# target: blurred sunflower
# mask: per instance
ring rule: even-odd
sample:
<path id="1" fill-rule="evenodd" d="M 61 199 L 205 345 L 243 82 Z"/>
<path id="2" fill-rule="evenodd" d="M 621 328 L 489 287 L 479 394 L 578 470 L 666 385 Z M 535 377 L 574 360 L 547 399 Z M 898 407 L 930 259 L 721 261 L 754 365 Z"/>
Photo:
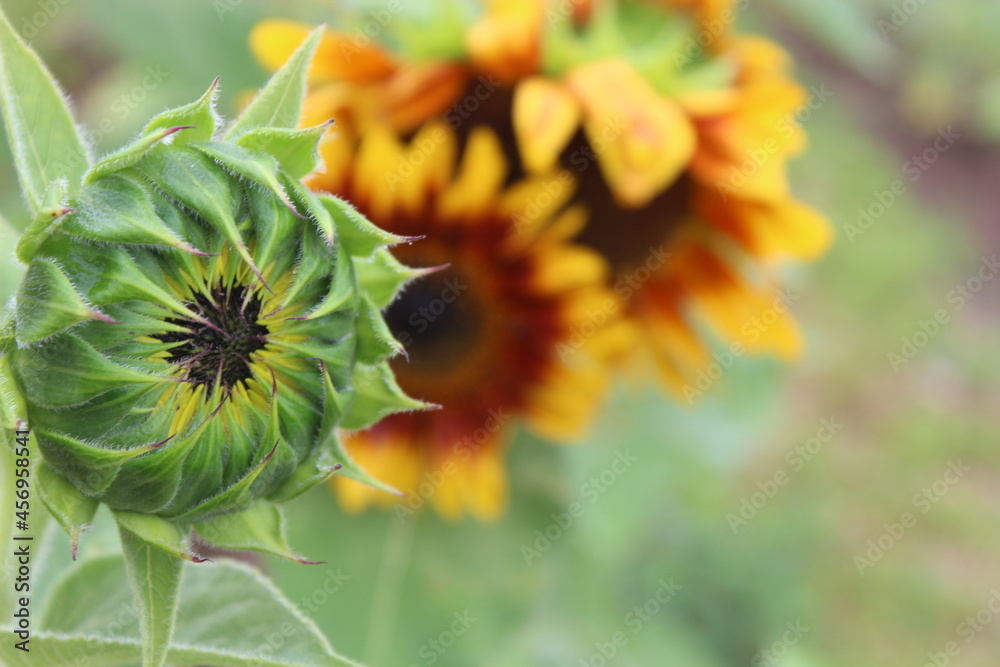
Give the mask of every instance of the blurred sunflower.
<path id="1" fill-rule="evenodd" d="M 444 516 L 457 517 L 467 512 L 483 520 L 498 516 L 506 500 L 502 449 L 516 417 L 542 436 L 556 440 L 579 436 L 607 386 L 607 357 L 620 348 L 626 333 L 610 325 L 596 332 L 575 330 L 584 311 L 614 313 L 618 304 L 606 286 L 607 266 L 597 252 L 567 242 L 585 223 L 580 207 L 564 207 L 574 187 L 572 181 L 533 176 L 505 188 L 508 165 L 496 135 L 484 127 L 470 134 L 459 164 L 456 136 L 442 122 L 426 124 L 409 143 L 383 127 L 365 131 L 351 159 L 329 168 L 314 185 L 341 194 L 384 229 L 400 235 L 419 238 L 376 260 L 427 268 L 425 278 L 409 285 L 384 313 L 392 333 L 406 348 L 410 359 L 392 362 L 397 380 L 406 393 L 443 406 L 441 410 L 389 416 L 370 430 L 349 435 L 344 442 L 352 457 L 372 475 L 406 493 L 402 501 L 348 479 L 334 484 L 343 505 L 358 510 L 373 502 L 395 504 L 404 515 L 429 502 Z M 357 265 L 363 281 L 366 266 Z"/>
<path id="2" fill-rule="evenodd" d="M 735 8 L 728 0 L 582 0 L 547 3 L 543 0 L 496 0 L 456 39 L 466 47 L 457 56 L 452 45 L 457 41 L 430 30 L 409 31 L 398 54 L 333 32 L 313 67 L 312 121 L 336 118 L 343 132 L 323 149 L 328 164 L 343 164 L 358 133 L 369 123 L 382 123 L 407 136 L 429 119 L 444 118 L 465 143 L 481 124 L 492 127 L 512 165 L 510 179 L 562 169 L 579 184 L 567 205 L 582 207 L 589 215 L 575 240 L 601 254 L 612 268 L 607 284 L 621 300 L 627 321 L 644 333 L 633 360 L 653 359 L 668 387 L 692 399 L 701 393 L 696 381 L 712 363 L 702 324 L 725 339 L 735 353 L 769 353 L 791 359 L 801 350 L 801 335 L 779 290 L 774 268 L 777 259 L 817 259 L 831 243 L 831 231 L 824 218 L 792 197 L 787 177 L 787 161 L 804 147 L 804 135 L 795 117 L 808 101 L 806 91 L 790 77 L 791 58 L 767 39 L 734 35 Z M 280 62 L 308 26 L 269 21 L 259 25 L 252 38 L 255 53 L 266 66 Z"/>

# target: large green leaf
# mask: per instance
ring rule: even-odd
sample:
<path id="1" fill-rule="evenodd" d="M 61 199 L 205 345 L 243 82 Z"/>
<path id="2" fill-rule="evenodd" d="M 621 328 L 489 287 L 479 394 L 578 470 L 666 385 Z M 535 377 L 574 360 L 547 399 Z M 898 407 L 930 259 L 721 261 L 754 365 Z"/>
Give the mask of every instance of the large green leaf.
<path id="1" fill-rule="evenodd" d="M 89 152 L 78 132 L 68 105 L 59 87 L 36 53 L 26 45 L 4 14 L 0 10 L 0 101 L 9 142 L 24 194 L 33 214 L 39 210 L 50 183 L 61 178 L 67 179 L 71 189 L 79 184 L 90 163 Z"/>
<path id="2" fill-rule="evenodd" d="M 163 667 L 166 662 L 168 649 L 173 636 L 178 605 L 182 570 L 182 562 L 174 553 L 164 550 L 157 544 L 147 541 L 120 524 L 120 532 L 125 559 L 125 565 L 138 611 L 142 642 L 141 651 L 143 667 Z M 62 599 L 75 599 L 68 596 Z"/>
<path id="3" fill-rule="evenodd" d="M 169 664 L 179 667 L 206 665 L 221 667 L 357 667 L 355 663 L 337 655 L 312 622 L 301 614 L 274 586 L 255 571 L 232 561 L 209 564 L 185 564 L 175 635 L 166 657 Z M 45 606 L 30 644 L 31 653 L 23 653 L 13 648 L 10 641 L 0 644 L 0 663 L 10 667 L 34 667 L 38 665 L 70 665 L 84 662 L 90 667 L 130 667 L 138 664 L 142 656 L 137 617 L 123 574 L 123 562 L 120 556 L 106 556 L 82 561 L 58 582 Z M 0 629 L 8 637 L 8 628 Z M 72 599 L 73 604 L 60 603 Z"/>

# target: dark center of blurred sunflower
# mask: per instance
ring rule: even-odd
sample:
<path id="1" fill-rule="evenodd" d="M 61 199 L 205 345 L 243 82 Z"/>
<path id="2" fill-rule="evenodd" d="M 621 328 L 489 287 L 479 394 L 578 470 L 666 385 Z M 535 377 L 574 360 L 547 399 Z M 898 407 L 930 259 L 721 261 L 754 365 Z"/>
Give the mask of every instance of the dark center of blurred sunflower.
<path id="1" fill-rule="evenodd" d="M 168 332 L 154 336 L 164 343 L 178 343 L 169 350 L 167 360 L 183 367 L 186 381 L 206 385 L 206 395 L 218 380 L 227 391 L 238 383 L 252 378 L 251 355 L 264 347 L 267 342 L 268 328 L 258 322 L 261 309 L 261 302 L 255 290 L 245 286 L 219 287 L 213 288 L 210 295 L 197 294 L 192 302 L 185 304 L 205 320 L 201 322 L 187 318 L 171 319 L 167 322 L 186 328 L 185 332 Z"/>
<path id="2" fill-rule="evenodd" d="M 686 173 L 645 206 L 633 209 L 620 207 L 600 169 L 597 154 L 588 141 L 584 132 L 580 129 L 567 145 L 560 158 L 561 166 L 577 180 L 577 187 L 571 204 L 583 204 L 590 213 L 589 221 L 575 241 L 593 249 L 605 257 L 616 275 L 621 275 L 644 263 L 669 241 L 681 222 L 691 214 L 692 180 Z M 519 181 L 527 175 L 517 158 L 519 151 L 513 125 L 513 91 L 506 87 L 496 89 L 472 111 L 458 116 L 465 121 L 458 125 L 457 134 L 464 140 L 476 125 L 487 125 L 495 131 L 511 164 L 507 183 Z M 475 93 L 479 80 L 472 82 L 462 99 L 483 99 Z"/>

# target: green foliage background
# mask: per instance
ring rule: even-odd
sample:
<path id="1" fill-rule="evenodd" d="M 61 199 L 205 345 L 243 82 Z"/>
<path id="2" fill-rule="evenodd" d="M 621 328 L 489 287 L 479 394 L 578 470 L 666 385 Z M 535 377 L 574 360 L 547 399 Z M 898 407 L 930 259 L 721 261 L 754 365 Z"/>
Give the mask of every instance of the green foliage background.
<path id="1" fill-rule="evenodd" d="M 289 515 L 292 545 L 324 566 L 303 567 L 267 559 L 261 563 L 293 602 L 322 628 L 339 652 L 378 667 L 422 665 L 495 666 L 601 665 L 599 647 L 621 632 L 629 639 L 610 664 L 708 667 L 749 664 L 797 622 L 809 630 L 774 664 L 801 667 L 853 664 L 922 665 L 953 641 L 961 651 L 949 664 L 987 667 L 1000 655 L 1000 622 L 987 613 L 969 642 L 960 624 L 983 609 L 1000 589 L 1000 505 L 995 501 L 1000 475 L 1000 280 L 991 281 L 958 313 L 947 295 L 1000 249 L 1000 221 L 995 210 L 1000 78 L 995 37 L 996 8 L 971 0 L 920 3 L 757 0 L 744 11 L 741 26 L 775 36 L 793 51 L 806 85 L 827 86 L 834 96 L 804 121 L 813 145 L 792 167 L 799 195 L 826 211 L 838 231 L 838 244 L 823 263 L 794 270 L 795 309 L 808 334 L 808 355 L 791 368 L 759 359 L 741 359 L 694 409 L 681 407 L 652 388 L 620 387 L 585 444 L 560 449 L 520 432 L 510 452 L 511 509 L 498 524 L 448 523 L 428 513 L 402 523 L 392 514 L 343 515 L 322 488 L 293 503 Z M 153 114 L 199 92 L 217 75 L 223 75 L 222 112 L 231 117 L 241 95 L 266 78 L 246 48 L 247 32 L 263 16 L 291 16 L 351 27 L 365 9 L 315 1 L 190 0 L 152 1 L 4 0 L 14 26 L 36 28 L 32 41 L 77 102 L 80 117 L 92 128 L 107 120 L 99 145 L 105 149 L 122 144 Z M 844 426 L 737 534 L 726 518 L 778 470 L 789 470 L 785 455 L 815 435 L 825 417 Z M 951 124 L 962 138 L 862 234 L 849 238 L 849 225 L 903 174 L 904 164 Z M 952 317 L 917 355 L 894 373 L 887 358 L 943 307 Z M 522 551 L 571 504 L 582 500 L 587 511 L 529 566 Z M 918 521 L 861 576 L 854 561 L 908 510 Z M 591 505 L 581 488 L 626 449 L 638 460 Z M 11 227 L 25 224 L 9 159 L 0 160 L 0 209 Z M 972 468 L 922 514 L 913 497 L 940 479 L 957 460 Z M 671 580 L 683 588 L 634 633 L 629 614 Z M 904 4 L 921 7 L 885 40 L 878 25 Z M 428 642 L 446 643 L 457 613 L 477 619 L 442 652 Z M 3 298 L 15 285 L 11 268 L 2 267 Z"/>

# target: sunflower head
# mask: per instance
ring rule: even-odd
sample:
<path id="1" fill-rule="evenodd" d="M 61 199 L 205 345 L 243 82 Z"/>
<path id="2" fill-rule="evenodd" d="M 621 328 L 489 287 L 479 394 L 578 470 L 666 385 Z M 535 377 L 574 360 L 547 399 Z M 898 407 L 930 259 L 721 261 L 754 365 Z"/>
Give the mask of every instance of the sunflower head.
<path id="1" fill-rule="evenodd" d="M 208 540 L 226 548 L 258 548 L 288 554 L 271 504 L 291 498 L 340 470 L 358 479 L 368 479 L 346 457 L 337 440 L 338 425 L 365 426 L 392 411 L 422 407 L 398 390 L 386 361 L 399 350 L 378 309 L 411 274 L 398 264 L 389 269 L 375 259 L 383 246 L 402 240 L 373 226 L 343 200 L 310 192 L 299 180 L 318 166 L 317 143 L 327 126 L 297 130 L 298 113 L 275 102 L 304 84 L 304 66 L 299 78 L 283 70 L 223 135 L 213 107 L 217 81 L 199 101 L 154 117 L 134 143 L 92 165 L 79 183 L 53 182 L 44 206 L 16 249 L 27 267 L 4 332 L 3 373 L 23 397 L 23 413 L 45 459 L 40 473 L 42 499 L 75 537 L 100 502 L 111 508 L 121 524 L 147 540 L 186 556 L 186 537 L 192 527 Z M 365 267 L 366 291 L 358 277 L 358 266 Z"/>

